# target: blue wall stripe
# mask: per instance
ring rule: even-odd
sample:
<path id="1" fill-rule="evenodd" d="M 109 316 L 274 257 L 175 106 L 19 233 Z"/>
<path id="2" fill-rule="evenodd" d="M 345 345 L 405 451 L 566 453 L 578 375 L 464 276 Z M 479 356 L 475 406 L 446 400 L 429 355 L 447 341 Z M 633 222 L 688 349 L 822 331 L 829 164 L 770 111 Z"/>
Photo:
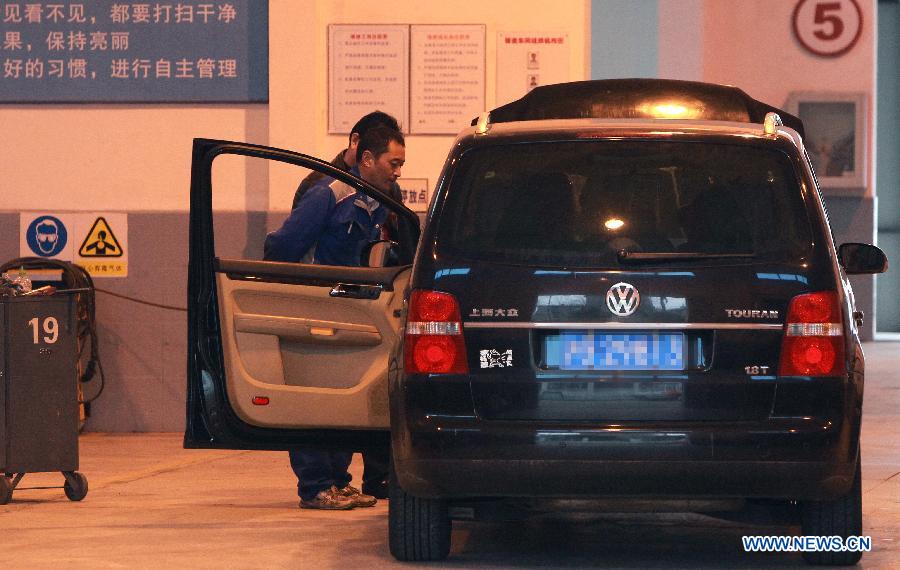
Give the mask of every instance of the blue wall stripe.
<path id="1" fill-rule="evenodd" d="M 642 77 L 658 77 L 658 0 L 592 0 L 591 9 L 591 79 Z"/>

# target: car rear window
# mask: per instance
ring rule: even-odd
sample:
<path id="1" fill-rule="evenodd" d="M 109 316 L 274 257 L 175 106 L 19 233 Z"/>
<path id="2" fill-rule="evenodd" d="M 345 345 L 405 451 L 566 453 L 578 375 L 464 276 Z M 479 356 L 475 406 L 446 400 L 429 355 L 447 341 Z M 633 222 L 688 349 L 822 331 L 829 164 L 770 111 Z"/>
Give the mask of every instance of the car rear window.
<path id="1" fill-rule="evenodd" d="M 618 266 L 618 252 L 657 253 L 744 254 L 758 260 L 795 260 L 808 254 L 811 233 L 796 174 L 788 156 L 778 149 L 747 145 L 700 142 L 591 140 L 587 141 L 523 143 L 476 148 L 465 153 L 450 184 L 438 229 L 438 252 L 468 259 L 534 265 L 584 268 Z"/>

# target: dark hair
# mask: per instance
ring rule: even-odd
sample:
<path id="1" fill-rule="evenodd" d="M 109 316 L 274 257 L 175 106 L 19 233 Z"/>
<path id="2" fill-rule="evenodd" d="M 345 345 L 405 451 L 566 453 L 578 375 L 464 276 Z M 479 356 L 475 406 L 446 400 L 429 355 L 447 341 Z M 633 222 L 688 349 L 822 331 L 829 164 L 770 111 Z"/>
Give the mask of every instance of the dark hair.
<path id="1" fill-rule="evenodd" d="M 361 162 L 364 151 L 369 150 L 376 159 L 382 154 L 386 152 L 391 141 L 395 142 L 402 146 L 405 146 L 405 141 L 402 133 L 398 130 L 390 128 L 386 126 L 380 126 L 370 129 L 361 135 L 358 145 L 356 155 L 357 163 Z"/>
<path id="2" fill-rule="evenodd" d="M 357 133 L 361 137 L 369 130 L 376 127 L 385 126 L 397 131 L 401 131 L 397 121 L 393 116 L 381 111 L 375 111 L 361 117 L 351 130 L 350 135 Z"/>

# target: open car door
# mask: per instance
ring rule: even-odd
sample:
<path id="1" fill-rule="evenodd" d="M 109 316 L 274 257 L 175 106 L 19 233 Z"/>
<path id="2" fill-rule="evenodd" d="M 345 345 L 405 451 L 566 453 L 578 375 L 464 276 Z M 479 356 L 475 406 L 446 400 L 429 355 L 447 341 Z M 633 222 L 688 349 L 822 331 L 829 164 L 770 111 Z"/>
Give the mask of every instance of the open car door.
<path id="1" fill-rule="evenodd" d="M 196 139 L 193 148 L 191 183 L 188 298 L 188 379 L 185 448 L 284 449 L 297 445 L 360 450 L 389 440 L 388 368 L 397 345 L 403 297 L 408 283 L 412 254 L 419 239 L 418 215 L 360 179 L 321 160 L 293 152 L 242 143 Z M 267 204 L 272 189 L 280 190 L 286 206 L 300 181 L 313 170 L 335 178 L 375 198 L 397 216 L 400 235 L 393 238 L 402 242 L 399 267 L 349 267 L 261 261 L 265 234 L 279 227 L 285 215 L 247 212 L 250 202 Z"/>

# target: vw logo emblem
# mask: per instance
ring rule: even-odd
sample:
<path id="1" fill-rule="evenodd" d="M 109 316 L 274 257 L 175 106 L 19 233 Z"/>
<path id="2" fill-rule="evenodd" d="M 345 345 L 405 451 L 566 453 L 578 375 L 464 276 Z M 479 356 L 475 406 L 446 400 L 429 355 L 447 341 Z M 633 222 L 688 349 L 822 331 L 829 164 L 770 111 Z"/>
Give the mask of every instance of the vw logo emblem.
<path id="1" fill-rule="evenodd" d="M 608 308 L 613 314 L 621 317 L 630 316 L 636 311 L 640 303 L 640 295 L 637 289 L 633 285 L 623 282 L 611 286 L 606 295 L 606 303 Z"/>

